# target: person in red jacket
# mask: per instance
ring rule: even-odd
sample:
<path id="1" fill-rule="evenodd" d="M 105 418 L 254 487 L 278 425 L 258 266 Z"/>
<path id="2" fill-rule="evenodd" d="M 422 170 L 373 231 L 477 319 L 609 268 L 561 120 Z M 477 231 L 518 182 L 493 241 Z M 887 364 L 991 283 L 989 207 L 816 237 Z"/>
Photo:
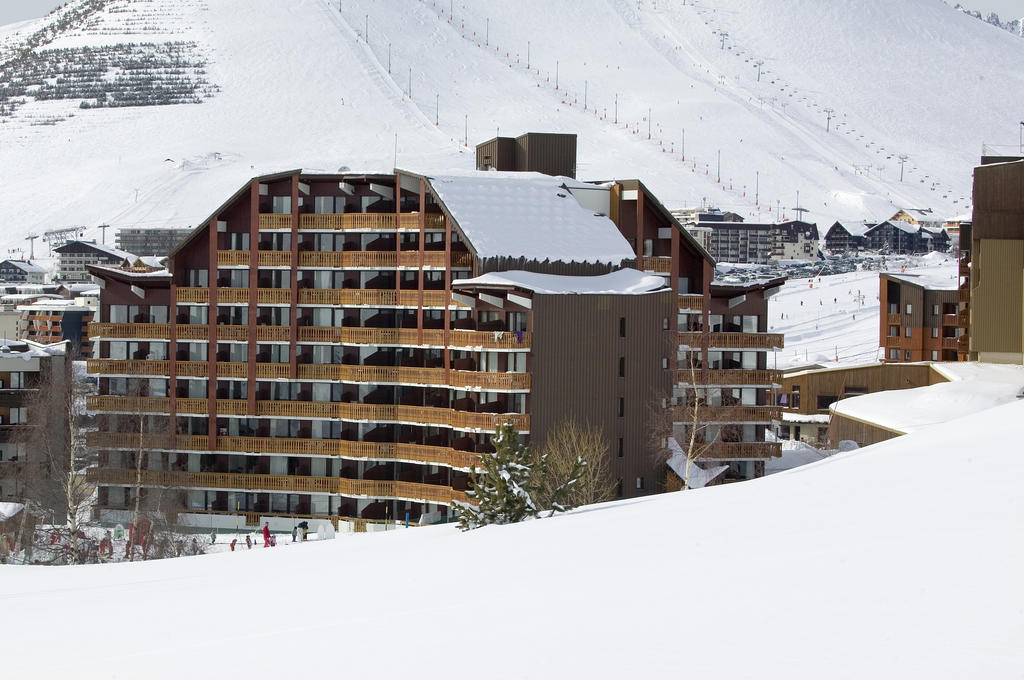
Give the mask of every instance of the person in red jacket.
<path id="1" fill-rule="evenodd" d="M 268 522 L 265 522 L 263 529 L 264 546 L 265 548 L 270 546 L 270 531 Z"/>

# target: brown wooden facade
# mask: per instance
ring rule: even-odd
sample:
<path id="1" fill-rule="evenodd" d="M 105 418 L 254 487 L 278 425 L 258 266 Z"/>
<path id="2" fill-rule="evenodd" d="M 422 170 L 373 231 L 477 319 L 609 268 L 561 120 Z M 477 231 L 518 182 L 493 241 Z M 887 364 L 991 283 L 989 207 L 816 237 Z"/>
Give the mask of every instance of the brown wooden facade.
<path id="1" fill-rule="evenodd" d="M 151 449 L 142 496 L 174 485 L 182 512 L 260 517 L 327 517 L 372 520 L 449 516 L 452 503 L 465 499 L 469 471 L 499 423 L 512 422 L 538 446 L 553 425 L 572 415 L 603 423 L 622 497 L 661 490 L 643 420 L 651 405 L 671 401 L 680 349 L 705 353 L 716 344 L 708 339 L 713 262 L 639 181 L 617 182 L 611 190 L 610 218 L 637 251 L 639 268 L 664 277 L 669 290 L 654 295 L 534 296 L 530 309 L 512 303 L 467 305 L 452 296 L 452 282 L 483 273 L 473 246 L 425 178 L 399 170 L 392 175 L 307 175 L 298 171 L 254 178 L 219 208 L 170 255 L 167 274 L 92 266 L 91 273 L 104 279 L 99 318 L 89 332 L 98 348 L 88 370 L 99 378 L 100 394 L 89 405 L 99 416 L 92 442 L 103 450 L 103 465 L 94 472 L 102 510 L 129 508 L 134 491 L 122 471 L 132 468 L 138 420 L 144 416 Z M 779 455 L 777 444 L 724 440 L 715 457 L 748 461 Z M 765 350 L 782 344 L 760 324 L 754 333 L 719 333 L 724 346 Z M 707 372 L 718 386 L 772 379 L 762 362 L 743 373 Z M 736 413 L 746 424 L 764 424 L 765 413 Z M 700 319 L 695 335 L 679 333 L 692 318 Z M 628 332 L 624 343 L 619 333 L 622 318 Z"/>
<path id="2" fill-rule="evenodd" d="M 880 277 L 880 316 L 879 343 L 884 349 L 884 361 L 895 362 L 936 361 L 958 361 L 959 337 L 962 333 L 959 312 L 959 295 L 957 289 L 934 289 L 913 281 L 910 277 L 882 273 Z"/>

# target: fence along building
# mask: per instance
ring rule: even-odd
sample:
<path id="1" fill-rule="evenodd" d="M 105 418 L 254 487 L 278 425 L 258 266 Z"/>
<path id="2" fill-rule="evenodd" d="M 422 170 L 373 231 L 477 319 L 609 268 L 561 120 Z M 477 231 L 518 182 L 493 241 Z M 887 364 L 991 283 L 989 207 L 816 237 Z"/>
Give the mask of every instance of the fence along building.
<path id="1" fill-rule="evenodd" d="M 644 416 L 649 405 L 670 398 L 678 347 L 706 347 L 701 331 L 678 334 L 678 310 L 707 318 L 712 262 L 638 180 L 595 185 L 532 173 L 481 172 L 441 177 L 398 171 L 376 175 L 310 175 L 299 171 L 254 178 L 205 220 L 170 256 L 167 270 L 92 266 L 90 272 L 104 280 L 99 321 L 89 331 L 98 351 L 87 370 L 99 378 L 99 395 L 88 401 L 99 422 L 88 443 L 100 449 L 102 465 L 89 473 L 97 486 L 101 516 L 120 518 L 133 501 L 139 414 L 147 418 L 141 442 L 149 452 L 139 495 L 175 490 L 189 519 L 232 525 L 270 518 L 398 519 L 433 521 L 449 515 L 452 503 L 465 500 L 468 474 L 498 423 L 511 422 L 536 445 L 565 416 L 604 425 L 620 493 L 625 497 L 658 491 L 662 468 L 650 455 Z M 757 455 L 779 455 L 766 444 Z M 592 379 L 594 395 L 578 387 Z"/>

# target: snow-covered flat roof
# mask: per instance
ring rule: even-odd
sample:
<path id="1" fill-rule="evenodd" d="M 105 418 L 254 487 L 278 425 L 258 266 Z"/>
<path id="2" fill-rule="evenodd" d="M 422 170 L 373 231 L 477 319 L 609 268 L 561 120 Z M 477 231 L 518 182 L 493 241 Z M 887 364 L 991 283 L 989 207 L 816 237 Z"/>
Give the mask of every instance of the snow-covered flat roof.
<path id="1" fill-rule="evenodd" d="M 933 364 L 934 368 L 948 377 L 951 381 L 912 389 L 887 391 L 843 399 L 832 405 L 832 411 L 836 414 L 868 422 L 893 431 L 907 433 L 1018 400 L 1016 396 L 1024 391 L 1024 366 L 970 362 Z"/>
<path id="2" fill-rule="evenodd" d="M 550 176 L 532 172 L 475 172 L 464 174 L 451 174 L 428 176 L 430 184 L 480 257 L 521 257 L 531 260 L 620 264 L 624 260 L 636 258 L 632 248 L 610 219 L 582 206 L 568 189 L 573 188 L 595 190 L 600 188 L 570 178 Z"/>
<path id="3" fill-rule="evenodd" d="M 478 286 L 490 286 L 515 287 L 541 294 L 624 294 L 635 295 L 659 291 L 666 287 L 665 279 L 627 268 L 601 275 L 589 276 L 573 276 L 544 274 L 517 270 L 484 274 L 475 278 L 453 281 L 452 286 L 457 289 Z"/>
<path id="4" fill-rule="evenodd" d="M 917 273 L 891 272 L 883 272 L 886 276 L 892 279 L 914 284 L 930 290 L 957 290 L 959 286 L 959 277 L 957 271 L 947 267 L 948 271 L 943 270 L 935 271 L 921 270 Z"/>

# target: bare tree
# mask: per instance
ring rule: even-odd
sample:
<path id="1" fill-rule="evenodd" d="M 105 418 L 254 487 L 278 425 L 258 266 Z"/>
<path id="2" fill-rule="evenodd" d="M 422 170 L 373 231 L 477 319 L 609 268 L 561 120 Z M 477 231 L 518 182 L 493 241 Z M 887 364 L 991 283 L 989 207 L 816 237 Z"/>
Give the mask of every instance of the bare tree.
<path id="1" fill-rule="evenodd" d="M 688 352 L 686 358 L 688 380 L 678 398 L 679 404 L 674 406 L 667 396 L 649 407 L 648 421 L 650 425 L 650 444 L 655 457 L 666 464 L 681 452 L 681 470 L 682 490 L 691 489 L 690 480 L 693 467 L 709 456 L 718 441 L 720 432 L 703 420 L 707 417 L 708 397 L 706 383 L 703 378 L 697 352 Z M 670 443 L 670 438 L 674 438 L 678 446 L 678 451 Z"/>
<path id="2" fill-rule="evenodd" d="M 53 514 L 53 531 L 59 534 L 55 559 L 59 561 L 81 562 L 78 540 L 85 526 L 90 524 L 94 490 L 85 477 L 85 469 L 95 463 L 95 455 L 86 444 L 84 429 L 87 416 L 85 402 L 90 386 L 87 380 L 77 379 L 73 374 L 70 357 L 65 357 L 63 366 L 52 366 L 40 375 L 37 394 L 27 405 L 30 426 L 24 429 L 19 440 L 27 452 L 24 470 L 27 504 L 46 514 Z"/>
<path id="3" fill-rule="evenodd" d="M 546 458 L 549 474 L 543 485 L 541 499 L 551 498 L 556 483 L 569 477 L 578 460 L 584 461 L 583 474 L 568 493 L 565 504 L 573 507 L 606 501 L 614 497 L 615 483 L 610 474 L 607 458 L 609 444 L 601 428 L 566 418 L 549 433 L 540 451 Z"/>

